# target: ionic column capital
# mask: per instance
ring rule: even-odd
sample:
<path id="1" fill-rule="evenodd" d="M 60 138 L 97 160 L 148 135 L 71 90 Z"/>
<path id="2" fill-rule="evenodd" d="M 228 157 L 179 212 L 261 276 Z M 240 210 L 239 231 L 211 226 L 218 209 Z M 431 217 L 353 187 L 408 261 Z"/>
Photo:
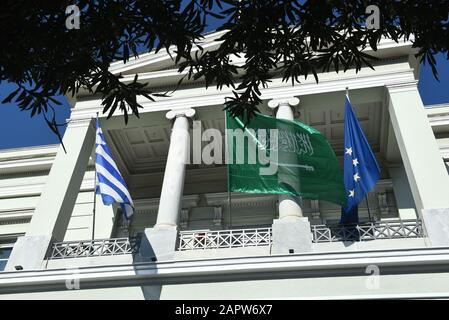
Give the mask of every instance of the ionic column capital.
<path id="1" fill-rule="evenodd" d="M 268 102 L 268 104 L 269 108 L 274 109 L 280 107 L 278 106 L 282 106 L 286 105 L 292 107 L 296 106 L 300 103 L 300 99 L 296 97 L 290 97 L 286 98 L 278 99 L 273 99 Z"/>
<path id="2" fill-rule="evenodd" d="M 184 117 L 191 118 L 195 115 L 196 111 L 194 109 L 190 108 L 186 109 L 174 110 L 172 110 L 168 112 L 167 111 L 166 118 L 170 120 L 174 119 L 178 117 Z"/>

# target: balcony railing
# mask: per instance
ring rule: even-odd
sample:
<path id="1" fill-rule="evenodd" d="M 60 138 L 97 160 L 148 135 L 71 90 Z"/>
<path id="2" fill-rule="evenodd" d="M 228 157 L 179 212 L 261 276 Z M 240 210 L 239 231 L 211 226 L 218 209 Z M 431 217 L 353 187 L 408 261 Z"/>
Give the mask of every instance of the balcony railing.
<path id="1" fill-rule="evenodd" d="M 403 220 L 405 221 L 375 222 L 350 226 L 337 226 L 315 225 L 311 227 L 312 238 L 314 243 L 323 243 L 349 241 L 364 241 L 386 239 L 423 238 L 423 228 L 420 220 Z M 178 251 L 234 248 L 271 246 L 272 242 L 272 228 L 257 228 L 252 229 L 244 229 L 213 231 L 180 231 Z M 112 256 L 137 253 L 139 250 L 141 237 L 140 237 L 65 242 L 53 243 L 50 259 L 60 259 L 107 256 Z"/>
<path id="2" fill-rule="evenodd" d="M 132 254 L 138 252 L 140 245 L 140 237 L 136 237 L 132 238 L 122 238 L 98 240 L 76 241 L 53 243 L 50 259 L 84 258 L 85 257 L 114 256 L 119 255 Z"/>
<path id="3" fill-rule="evenodd" d="M 402 220 L 404 221 L 380 222 L 373 222 L 365 224 L 342 226 L 336 226 L 316 225 L 312 226 L 313 243 L 350 241 L 365 241 L 383 239 L 419 238 L 423 237 L 423 230 L 421 220 Z"/>
<path id="4" fill-rule="evenodd" d="M 180 233 L 179 245 L 178 250 L 182 251 L 189 250 L 214 249 L 225 248 L 257 247 L 266 246 L 270 246 L 272 241 L 272 228 L 260 228 L 258 229 L 245 229 L 233 230 L 211 231 L 184 231 Z"/>

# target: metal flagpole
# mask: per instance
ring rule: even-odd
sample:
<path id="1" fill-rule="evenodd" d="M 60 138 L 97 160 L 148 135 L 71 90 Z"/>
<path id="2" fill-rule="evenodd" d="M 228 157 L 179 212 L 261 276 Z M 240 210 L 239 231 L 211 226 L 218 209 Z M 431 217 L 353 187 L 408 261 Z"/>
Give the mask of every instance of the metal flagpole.
<path id="1" fill-rule="evenodd" d="M 97 179 L 96 160 L 96 149 L 95 151 L 96 145 L 96 141 L 95 141 L 94 148 L 94 191 L 93 212 L 93 216 L 92 235 L 92 240 L 96 239 L 95 238 L 95 230 L 96 212 L 96 197 Z M 99 113 L 97 111 L 96 116 L 96 122 L 97 124 L 98 119 L 98 115 Z M 95 138 L 96 140 L 96 137 L 97 133 L 95 131 Z M 96 124 L 95 126 L 96 129 Z"/>
<path id="2" fill-rule="evenodd" d="M 372 222 L 372 220 L 369 206 L 368 195 L 364 198 L 366 199 L 366 203 L 368 212 L 368 214 L 370 222 Z"/>
<path id="3" fill-rule="evenodd" d="M 229 164 L 230 164 L 229 159 L 229 152 L 228 148 L 229 146 L 227 132 L 227 112 L 225 109 L 225 149 L 226 161 L 227 179 L 228 199 L 228 206 L 229 220 L 229 224 L 228 228 L 231 229 L 232 225 L 232 211 L 231 207 L 232 203 L 231 198 L 230 185 Z"/>
<path id="4" fill-rule="evenodd" d="M 229 210 L 228 208 L 229 212 L 229 229 L 233 228 L 232 227 L 232 211 L 231 207 L 232 205 L 231 196 L 231 192 L 229 190 L 229 181 L 228 184 L 228 204 Z M 229 178 L 229 173 L 228 176 Z"/>

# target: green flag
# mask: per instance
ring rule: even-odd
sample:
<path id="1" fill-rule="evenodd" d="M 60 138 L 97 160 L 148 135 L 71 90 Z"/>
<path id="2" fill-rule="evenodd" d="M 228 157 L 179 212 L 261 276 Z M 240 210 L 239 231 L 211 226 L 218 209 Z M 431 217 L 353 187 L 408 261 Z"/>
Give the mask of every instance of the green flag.
<path id="1" fill-rule="evenodd" d="M 346 196 L 342 174 L 335 154 L 325 137 L 317 130 L 298 121 L 293 121 L 277 119 L 257 113 L 245 127 L 245 123 L 240 117 L 233 118 L 226 113 L 226 120 L 228 179 L 229 191 L 234 192 L 269 194 L 284 194 L 312 199 L 324 200 L 341 205 L 346 205 Z"/>

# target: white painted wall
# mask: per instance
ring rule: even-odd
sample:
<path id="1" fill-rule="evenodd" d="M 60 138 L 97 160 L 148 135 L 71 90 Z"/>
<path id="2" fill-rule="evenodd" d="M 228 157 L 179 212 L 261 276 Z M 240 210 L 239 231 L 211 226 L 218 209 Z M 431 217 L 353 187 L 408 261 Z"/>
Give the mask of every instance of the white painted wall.
<path id="1" fill-rule="evenodd" d="M 27 230 L 29 222 L 38 203 L 40 195 L 46 181 L 48 172 L 44 172 L 39 175 L 4 177 L 0 176 L 0 238 L 13 240 L 18 236 L 25 234 Z M 93 171 L 87 171 L 84 177 L 80 193 L 79 192 L 64 240 L 66 241 L 77 240 L 86 240 L 91 239 L 92 235 L 93 211 Z M 114 220 L 114 208 L 102 205 L 101 198 L 97 197 L 96 234 L 96 238 L 107 238 L 111 236 Z"/>

